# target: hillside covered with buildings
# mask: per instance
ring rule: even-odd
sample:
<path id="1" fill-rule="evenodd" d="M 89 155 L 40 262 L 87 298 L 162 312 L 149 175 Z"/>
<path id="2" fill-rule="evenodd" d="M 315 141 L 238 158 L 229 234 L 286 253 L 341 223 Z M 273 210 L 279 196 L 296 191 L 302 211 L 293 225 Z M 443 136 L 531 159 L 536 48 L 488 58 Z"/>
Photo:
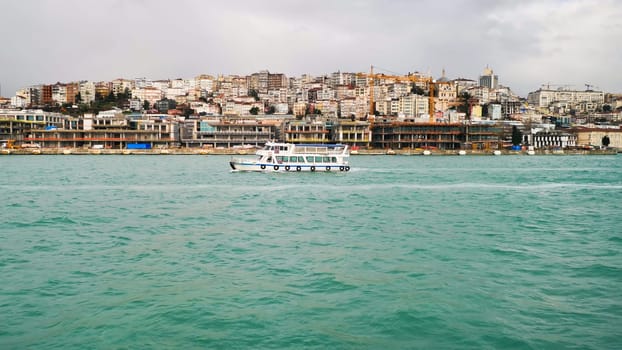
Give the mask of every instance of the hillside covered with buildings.
<path id="1" fill-rule="evenodd" d="M 93 148 L 124 149 L 133 144 L 147 145 L 151 148 L 227 148 L 260 146 L 270 139 L 298 143 L 344 143 L 364 149 L 401 150 L 419 149 L 444 150 L 482 150 L 529 146 L 539 149 L 585 148 L 606 146 L 622 148 L 622 97 L 604 92 L 586 84 L 586 90 L 574 90 L 569 87 L 545 85 L 522 98 L 500 83 L 499 77 L 487 66 L 478 80 L 441 77 L 436 78 L 420 73 L 393 75 L 374 72 L 373 67 L 368 73 L 336 72 L 321 76 L 288 77 L 283 74 L 262 71 L 246 76 L 221 76 L 201 75 L 191 79 L 150 80 L 146 79 L 118 79 L 108 82 L 85 81 L 39 85 L 22 88 L 10 98 L 0 98 L 0 139 L 5 148 L 26 145 L 47 148 Z"/>

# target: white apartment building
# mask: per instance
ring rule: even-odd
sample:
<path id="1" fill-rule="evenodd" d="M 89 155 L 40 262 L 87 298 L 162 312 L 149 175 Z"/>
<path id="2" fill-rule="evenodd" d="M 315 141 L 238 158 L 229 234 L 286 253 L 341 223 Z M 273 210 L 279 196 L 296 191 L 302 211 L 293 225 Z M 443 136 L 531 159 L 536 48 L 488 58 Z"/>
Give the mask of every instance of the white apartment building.
<path id="1" fill-rule="evenodd" d="M 162 91 L 154 87 L 147 87 L 141 88 L 136 88 L 131 91 L 132 95 L 132 98 L 137 99 L 141 101 L 148 101 L 151 106 L 156 102 L 162 99 Z"/>
<path id="2" fill-rule="evenodd" d="M 132 80 L 124 79 L 116 79 L 112 81 L 112 92 L 116 95 L 120 93 L 124 93 L 127 88 L 130 92 L 134 86 L 134 82 Z"/>
<path id="3" fill-rule="evenodd" d="M 399 107 L 398 114 L 402 115 L 406 117 L 419 117 L 423 116 L 428 115 L 429 107 L 428 98 L 424 96 L 417 95 L 411 94 L 412 95 L 403 96 L 399 98 Z"/>
<path id="4" fill-rule="evenodd" d="M 335 100 L 323 100 L 319 101 L 315 101 L 315 108 L 320 110 L 324 116 L 332 117 L 336 117 L 338 115 L 339 107 L 339 103 Z"/>
<path id="5" fill-rule="evenodd" d="M 67 89 L 66 85 L 62 84 L 54 84 L 52 87 L 52 100 L 57 103 L 62 104 L 67 103 Z"/>
<path id="6" fill-rule="evenodd" d="M 87 104 L 93 102 L 95 99 L 96 89 L 95 82 L 84 81 L 79 83 L 79 91 L 81 98 L 81 102 Z"/>
<path id="7" fill-rule="evenodd" d="M 352 87 L 348 85 L 337 85 L 339 86 L 335 86 L 335 97 L 340 100 L 344 98 L 348 98 L 352 97 L 352 99 L 355 95 L 355 89 Z"/>
<path id="8" fill-rule="evenodd" d="M 591 112 L 595 110 L 604 103 L 604 93 L 601 91 L 592 91 L 590 90 L 582 91 L 561 89 L 553 90 L 542 88 L 528 94 L 528 103 L 537 107 L 552 109 L 558 109 L 561 111 L 572 109 L 576 109 L 582 112 Z"/>
<path id="9" fill-rule="evenodd" d="M 352 115 L 357 116 L 356 99 L 353 97 L 348 97 L 341 99 L 339 102 L 339 106 L 340 114 L 342 118 L 346 118 L 352 116 Z"/>
<path id="10" fill-rule="evenodd" d="M 256 107 L 259 109 L 259 113 L 262 114 L 264 113 L 264 108 L 263 103 L 259 102 L 248 102 L 244 101 L 244 102 L 240 101 L 228 100 L 223 107 L 222 115 L 249 115 L 252 108 Z"/>
<path id="11" fill-rule="evenodd" d="M 215 80 L 214 77 L 206 75 L 201 75 L 195 79 L 197 82 L 198 87 L 203 91 L 205 91 L 209 93 L 213 92 L 216 88 L 217 85 Z"/>
<path id="12" fill-rule="evenodd" d="M 323 88 L 317 91 L 317 100 L 330 100 L 336 98 L 336 92 L 332 88 L 325 86 Z"/>
<path id="13" fill-rule="evenodd" d="M 185 88 L 181 87 L 174 87 L 176 88 L 169 87 L 164 94 L 166 98 L 173 100 L 175 100 L 177 96 L 183 96 L 187 93 L 186 92 Z"/>

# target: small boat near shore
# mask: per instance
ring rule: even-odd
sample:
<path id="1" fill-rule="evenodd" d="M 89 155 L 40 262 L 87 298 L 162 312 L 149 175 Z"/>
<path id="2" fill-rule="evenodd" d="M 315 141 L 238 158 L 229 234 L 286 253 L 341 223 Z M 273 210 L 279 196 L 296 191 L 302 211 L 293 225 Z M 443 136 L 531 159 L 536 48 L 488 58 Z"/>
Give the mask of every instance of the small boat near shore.
<path id="1" fill-rule="evenodd" d="M 231 158 L 229 163 L 232 171 L 284 172 L 346 172 L 351 169 L 348 162 L 349 154 L 349 150 L 347 145 L 337 144 L 293 144 L 287 143 L 267 142 L 264 148 L 256 151 L 256 158 Z"/>

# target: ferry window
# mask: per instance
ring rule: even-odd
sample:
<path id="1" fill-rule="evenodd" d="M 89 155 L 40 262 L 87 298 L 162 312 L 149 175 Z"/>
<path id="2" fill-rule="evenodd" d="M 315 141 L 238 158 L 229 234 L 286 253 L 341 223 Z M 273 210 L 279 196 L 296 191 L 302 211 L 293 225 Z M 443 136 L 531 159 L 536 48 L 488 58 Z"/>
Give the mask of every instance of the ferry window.
<path id="1" fill-rule="evenodd" d="M 323 162 L 330 162 L 330 157 L 323 157 Z"/>
<path id="2" fill-rule="evenodd" d="M 266 161 L 266 162 L 271 163 L 272 161 L 272 157 L 268 157 Z"/>
<path id="3" fill-rule="evenodd" d="M 307 162 L 313 163 L 314 161 L 314 157 L 312 156 L 307 156 Z"/>
<path id="4" fill-rule="evenodd" d="M 298 156 L 298 162 L 302 162 L 301 163 L 305 161 L 303 156 Z"/>
<path id="5" fill-rule="evenodd" d="M 316 156 L 315 158 L 315 162 L 322 162 L 322 157 L 320 156 Z"/>
<path id="6" fill-rule="evenodd" d="M 332 157 L 331 160 L 333 162 L 337 162 L 337 158 L 336 157 Z"/>
<path id="7" fill-rule="evenodd" d="M 283 162 L 283 158 L 285 157 L 282 156 L 277 156 L 276 159 L 277 159 L 277 163 L 281 163 Z"/>

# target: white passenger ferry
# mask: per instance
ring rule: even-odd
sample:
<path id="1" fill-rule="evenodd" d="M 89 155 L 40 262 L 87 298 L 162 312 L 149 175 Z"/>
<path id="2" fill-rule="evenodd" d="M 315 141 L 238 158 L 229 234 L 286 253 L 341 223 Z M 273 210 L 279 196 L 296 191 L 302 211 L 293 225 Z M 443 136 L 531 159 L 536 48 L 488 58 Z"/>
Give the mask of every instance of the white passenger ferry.
<path id="1" fill-rule="evenodd" d="M 232 158 L 230 162 L 231 168 L 236 171 L 285 172 L 291 171 L 296 172 L 340 172 L 349 171 L 350 167 L 348 162 L 349 150 L 347 145 L 337 144 L 296 144 L 268 142 L 263 149 L 257 150 L 255 159 L 243 158 Z"/>

